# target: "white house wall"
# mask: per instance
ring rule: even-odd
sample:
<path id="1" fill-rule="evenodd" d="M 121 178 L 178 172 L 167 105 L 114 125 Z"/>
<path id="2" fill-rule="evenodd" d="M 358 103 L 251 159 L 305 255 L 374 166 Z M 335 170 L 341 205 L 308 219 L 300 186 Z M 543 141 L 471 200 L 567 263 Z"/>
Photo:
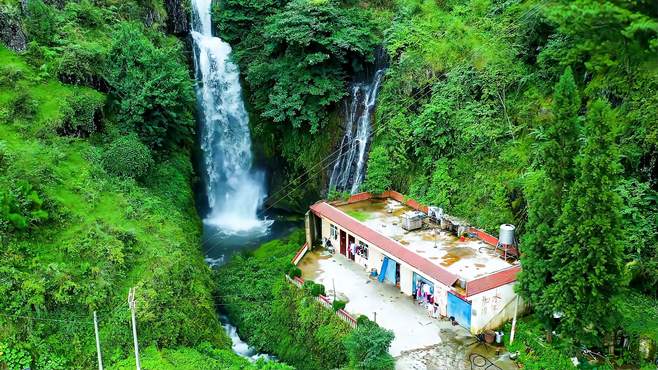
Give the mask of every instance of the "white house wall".
<path id="1" fill-rule="evenodd" d="M 514 291 L 514 282 L 466 298 L 472 301 L 471 332 L 478 333 L 491 328 L 496 328 L 500 326 L 505 322 L 512 319 L 514 312 L 514 301 L 517 295 Z"/>

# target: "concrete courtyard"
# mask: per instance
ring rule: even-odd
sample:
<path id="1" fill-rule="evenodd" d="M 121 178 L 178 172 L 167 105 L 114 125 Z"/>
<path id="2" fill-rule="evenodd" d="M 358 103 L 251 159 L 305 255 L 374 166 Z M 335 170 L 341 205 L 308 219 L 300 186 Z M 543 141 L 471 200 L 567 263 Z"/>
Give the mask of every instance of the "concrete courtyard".
<path id="1" fill-rule="evenodd" d="M 375 320 L 379 325 L 394 332 L 395 338 L 389 351 L 396 359 L 397 369 L 476 369 L 468 358 L 474 355 L 484 356 L 488 364 L 494 364 L 502 369 L 516 369 L 516 365 L 504 356 L 496 356 L 488 346 L 477 343 L 476 339 L 465 329 L 460 326 L 452 326 L 449 321 L 431 318 L 425 308 L 419 305 L 410 297 L 403 294 L 393 285 L 379 282 L 369 277 L 363 267 L 338 254 L 333 255 L 324 251 L 314 251 L 307 254 L 299 264 L 304 279 L 311 280 L 325 285 L 327 296 L 333 297 L 335 288 L 337 298 L 348 302 L 346 310 L 355 317 L 363 315 Z"/>

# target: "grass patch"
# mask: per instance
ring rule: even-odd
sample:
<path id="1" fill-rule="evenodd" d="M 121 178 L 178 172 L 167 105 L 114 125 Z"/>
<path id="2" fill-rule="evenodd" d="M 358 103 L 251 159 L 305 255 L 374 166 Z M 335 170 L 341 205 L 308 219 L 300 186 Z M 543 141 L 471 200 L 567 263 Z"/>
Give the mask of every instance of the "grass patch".
<path id="1" fill-rule="evenodd" d="M 364 222 L 370 219 L 370 215 L 366 212 L 364 212 L 356 210 L 350 210 L 346 212 L 346 213 L 359 221 Z"/>

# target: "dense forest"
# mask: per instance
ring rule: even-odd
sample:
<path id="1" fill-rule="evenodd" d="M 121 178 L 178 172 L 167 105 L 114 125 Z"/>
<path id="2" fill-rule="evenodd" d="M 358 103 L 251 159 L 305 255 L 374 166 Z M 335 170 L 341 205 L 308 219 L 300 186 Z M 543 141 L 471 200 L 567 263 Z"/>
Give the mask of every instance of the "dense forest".
<path id="1" fill-rule="evenodd" d="M 267 206 L 300 212 L 327 192 L 327 172 L 343 131 L 340 107 L 353 77 L 372 63 L 376 47 L 384 47 L 390 59 L 378 99 L 364 191 L 394 189 L 495 233 L 499 224 L 514 223 L 520 232 L 523 270 L 518 291 L 532 307 L 531 319 L 521 325 L 520 337 L 555 331 L 560 338 L 552 346 L 536 345 L 523 360 L 529 369 L 566 363 L 575 346 L 602 347 L 609 333 L 621 329 L 630 334 L 635 348 L 641 336 L 658 341 L 658 109 L 658 3 L 652 0 L 214 0 L 215 34 L 233 46 L 233 57 L 240 69 L 257 164 L 267 170 L 270 190 Z M 196 109 L 189 29 L 190 3 L 176 0 L 0 0 L 0 296 L 0 369 L 84 369 L 96 367 L 92 312 L 97 310 L 106 365 L 121 369 L 133 366 L 128 289 L 135 286 L 144 368 L 289 368 L 275 362 L 251 363 L 230 351 L 230 341 L 221 327 L 213 294 L 240 291 L 244 279 L 259 277 L 260 266 L 277 259 L 266 271 L 279 279 L 296 244 L 288 241 L 267 245 L 256 255 L 237 258 L 227 269 L 235 274 L 212 277 L 201 250 L 201 222 L 195 208 Z M 296 337 L 280 328 L 310 325 L 308 321 L 269 323 L 267 333 L 248 323 L 256 315 L 283 318 L 286 310 L 319 315 L 301 292 L 289 291 L 278 281 L 266 281 L 254 295 L 271 297 L 273 303 L 252 309 L 236 301 L 225 302 L 232 318 L 258 349 L 271 352 L 298 368 L 328 361 L 335 365 L 361 367 L 354 354 L 343 351 L 328 359 L 324 340 L 359 341 L 328 314 L 315 337 Z M 636 354 L 620 354 L 616 364 L 643 365 Z M 529 339 L 516 346 L 533 347 Z M 308 364 L 299 354 L 309 352 Z M 282 348 L 294 343 L 298 351 Z"/>

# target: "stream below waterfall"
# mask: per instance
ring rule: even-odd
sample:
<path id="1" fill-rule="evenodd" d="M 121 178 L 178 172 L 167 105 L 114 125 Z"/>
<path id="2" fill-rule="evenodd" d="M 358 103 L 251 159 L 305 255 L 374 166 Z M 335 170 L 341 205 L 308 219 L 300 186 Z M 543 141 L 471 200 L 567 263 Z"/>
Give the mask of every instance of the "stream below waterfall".
<path id="1" fill-rule="evenodd" d="M 283 237 L 300 225 L 299 221 L 291 220 L 290 216 L 271 213 L 264 217 L 259 214 L 266 194 L 264 173 L 252 168 L 252 151 L 248 117 L 243 99 L 238 66 L 231 59 L 231 46 L 212 34 L 211 8 L 212 0 L 192 0 L 192 32 L 199 126 L 199 139 L 202 155 L 199 166 L 204 186 L 199 189 L 205 199 L 199 199 L 199 212 L 203 220 L 203 247 L 207 263 L 214 268 L 221 266 L 234 254 L 254 250 L 261 244 L 272 239 Z M 238 336 L 236 329 L 223 314 L 220 321 L 233 342 L 233 349 L 236 353 L 253 361 L 271 356 L 257 353 Z"/>

